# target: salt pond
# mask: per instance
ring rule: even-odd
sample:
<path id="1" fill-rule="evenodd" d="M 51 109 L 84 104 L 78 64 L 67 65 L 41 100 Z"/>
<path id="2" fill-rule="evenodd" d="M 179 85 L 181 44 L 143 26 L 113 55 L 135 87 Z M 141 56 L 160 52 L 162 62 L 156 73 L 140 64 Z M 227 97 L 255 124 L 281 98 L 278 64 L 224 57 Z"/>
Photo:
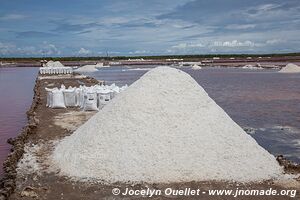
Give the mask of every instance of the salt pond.
<path id="1" fill-rule="evenodd" d="M 0 162 L 1 166 L 0 171 L 0 177 L 2 174 L 2 164 L 10 150 L 10 145 L 7 144 L 7 139 L 11 137 L 15 137 L 26 123 L 27 119 L 26 116 L 26 112 L 29 108 L 32 102 L 33 93 L 33 89 L 38 68 L 25 67 L 27 68 L 0 68 L 0 92 L 1 96 L 0 101 Z"/>

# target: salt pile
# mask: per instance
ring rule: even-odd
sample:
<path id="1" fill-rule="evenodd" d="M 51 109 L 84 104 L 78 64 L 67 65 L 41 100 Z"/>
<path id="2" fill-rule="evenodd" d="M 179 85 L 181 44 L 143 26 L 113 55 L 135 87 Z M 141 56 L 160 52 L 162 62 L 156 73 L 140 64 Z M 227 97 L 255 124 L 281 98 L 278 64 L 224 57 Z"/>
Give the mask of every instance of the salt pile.
<path id="1" fill-rule="evenodd" d="M 279 72 L 284 73 L 300 73 L 300 67 L 297 65 L 290 63 L 288 64 L 279 71 Z"/>
<path id="2" fill-rule="evenodd" d="M 104 63 L 97 63 L 95 67 L 98 68 L 106 68 L 111 66 L 108 65 L 104 65 Z"/>
<path id="3" fill-rule="evenodd" d="M 46 66 L 44 67 L 64 67 L 64 66 L 61 62 L 57 61 L 49 61 L 45 64 Z"/>
<path id="4" fill-rule="evenodd" d="M 97 67 L 96 69 L 97 65 L 85 65 L 75 70 L 77 72 L 94 72 L 98 71 Z"/>
<path id="5" fill-rule="evenodd" d="M 258 64 L 255 66 L 256 65 L 252 65 L 248 64 L 250 65 L 245 65 L 241 68 L 246 69 L 263 69 L 260 64 Z"/>
<path id="6" fill-rule="evenodd" d="M 202 67 L 198 65 L 194 64 L 192 67 L 193 70 L 197 70 L 202 69 Z"/>
<path id="7" fill-rule="evenodd" d="M 201 86 L 189 75 L 182 71 L 167 67 L 159 67 L 149 71 L 125 91 L 112 100 L 103 110 L 95 115 L 72 134 L 58 143 L 52 156 L 53 164 L 60 169 L 62 175 L 85 179 L 98 179 L 109 183 L 118 182 L 146 182 L 150 183 L 159 182 L 204 181 L 209 180 L 236 181 L 240 182 L 257 181 L 276 178 L 282 174 L 282 170 L 273 156 L 256 143 L 254 139 L 248 135 L 212 100 Z"/>

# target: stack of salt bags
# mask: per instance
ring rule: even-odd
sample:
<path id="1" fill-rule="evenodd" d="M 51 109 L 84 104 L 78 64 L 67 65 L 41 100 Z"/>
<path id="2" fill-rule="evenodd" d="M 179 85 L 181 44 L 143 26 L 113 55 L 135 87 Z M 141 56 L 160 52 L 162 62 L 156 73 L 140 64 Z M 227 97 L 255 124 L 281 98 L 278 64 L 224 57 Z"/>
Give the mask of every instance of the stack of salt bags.
<path id="1" fill-rule="evenodd" d="M 84 86 L 79 88 L 77 92 L 79 94 L 77 94 L 79 101 L 78 105 L 85 110 L 98 110 L 108 103 L 113 97 L 115 94 L 120 92 L 119 87 L 114 84 L 110 86 L 102 85 L 96 85 L 88 87 Z"/>
<path id="2" fill-rule="evenodd" d="M 97 94 L 95 89 L 92 85 L 91 87 L 84 87 L 84 92 L 83 109 L 85 111 L 97 111 L 99 110 L 97 102 Z"/>
<path id="3" fill-rule="evenodd" d="M 111 99 L 111 95 L 112 91 L 111 90 L 104 87 L 100 87 L 96 89 L 98 104 L 98 108 L 100 108 L 107 104 Z"/>
<path id="4" fill-rule="evenodd" d="M 51 89 L 47 88 L 45 88 L 47 92 L 47 102 L 46 106 L 52 108 L 66 108 L 64 97 L 63 91 L 65 90 L 65 86 L 63 84 L 60 89 L 56 88 Z"/>
<path id="5" fill-rule="evenodd" d="M 111 99 L 115 97 L 116 95 L 125 90 L 128 86 L 127 84 L 121 87 L 119 87 L 113 83 L 112 85 L 104 87 L 112 92 L 110 94 Z"/>
<path id="6" fill-rule="evenodd" d="M 84 95 L 83 90 L 83 86 L 78 87 L 80 88 L 75 88 L 76 100 L 76 106 L 78 106 L 82 108 L 83 107 Z"/>
<path id="7" fill-rule="evenodd" d="M 109 103 L 111 99 L 112 99 L 118 94 L 122 91 L 123 91 L 128 87 L 127 85 L 123 86 L 120 88 L 116 85 L 114 83 L 111 85 L 106 85 L 98 86 L 96 89 L 98 101 L 98 107 L 101 108 L 108 103 Z"/>
<path id="8" fill-rule="evenodd" d="M 67 107 L 74 107 L 78 105 L 77 103 L 76 92 L 75 88 L 72 88 L 71 85 L 68 89 L 64 89 L 63 92 L 64 96 L 65 104 Z"/>

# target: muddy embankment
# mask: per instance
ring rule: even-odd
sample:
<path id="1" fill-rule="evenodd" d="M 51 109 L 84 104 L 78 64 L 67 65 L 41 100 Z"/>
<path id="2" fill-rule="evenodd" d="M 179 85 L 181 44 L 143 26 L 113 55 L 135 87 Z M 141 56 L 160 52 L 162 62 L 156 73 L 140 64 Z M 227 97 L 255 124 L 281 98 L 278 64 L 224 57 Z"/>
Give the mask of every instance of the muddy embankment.
<path id="1" fill-rule="evenodd" d="M 60 87 L 61 83 L 66 86 L 93 85 L 99 82 L 94 79 L 76 74 L 76 75 L 51 76 L 41 75 L 37 78 L 34 90 L 34 96 L 32 105 L 30 109 L 27 113 L 28 117 L 28 122 L 21 132 L 18 137 L 8 140 L 12 147 L 12 151 L 5 162 L 4 167 L 5 176 L 1 183 L 0 196 L 0 200 L 5 199 L 17 200 L 22 199 L 45 199 L 49 200 L 66 199 L 78 200 L 83 199 L 122 199 L 122 196 L 115 196 L 111 193 L 114 188 L 118 188 L 124 192 L 125 188 L 134 189 L 143 189 L 147 188 L 163 190 L 167 188 L 181 189 L 188 188 L 205 190 L 214 189 L 267 189 L 271 188 L 279 190 L 284 189 L 297 189 L 299 194 L 299 188 L 300 180 L 295 180 L 291 182 L 277 183 L 272 181 L 268 181 L 261 183 L 246 183 L 248 184 L 216 182 L 211 181 L 161 184 L 148 184 L 144 183 L 138 184 L 125 183 L 105 184 L 95 182 L 91 183 L 78 182 L 66 177 L 59 176 L 59 171 L 48 171 L 49 166 L 47 162 L 49 155 L 53 149 L 53 142 L 71 134 L 77 128 L 95 114 L 95 112 L 83 112 L 79 108 L 53 109 L 46 107 L 46 94 L 45 87 Z M 300 174 L 300 167 L 279 156 L 277 159 L 280 164 L 284 166 L 287 173 Z M 289 198 L 286 196 L 263 196 L 253 197 L 241 196 L 238 199 L 276 199 L 280 200 Z M 203 195 L 195 197 L 191 196 L 181 198 L 188 199 L 237 199 L 232 197 L 222 197 Z M 27 159 L 28 163 L 24 162 L 20 169 L 20 165 L 28 153 L 34 156 Z M 177 197 L 158 196 L 154 199 L 173 199 Z M 141 199 L 139 195 L 136 199 Z"/>

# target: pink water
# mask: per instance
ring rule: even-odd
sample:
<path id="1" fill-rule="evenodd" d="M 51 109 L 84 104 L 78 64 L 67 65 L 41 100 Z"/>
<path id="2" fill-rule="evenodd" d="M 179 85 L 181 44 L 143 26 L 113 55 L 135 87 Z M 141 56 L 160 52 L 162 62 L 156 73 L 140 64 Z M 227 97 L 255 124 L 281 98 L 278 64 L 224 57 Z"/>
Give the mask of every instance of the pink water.
<path id="1" fill-rule="evenodd" d="M 3 173 L 2 165 L 7 155 L 10 151 L 10 145 L 6 143 L 8 138 L 14 137 L 21 131 L 22 127 L 26 124 L 27 120 L 26 116 L 26 112 L 31 105 L 33 96 L 33 89 L 38 70 L 37 68 L 25 67 L 27 68 L 0 68 L 0 133 L 0 162 L 1 166 L 0 171 L 0 177 Z"/>

